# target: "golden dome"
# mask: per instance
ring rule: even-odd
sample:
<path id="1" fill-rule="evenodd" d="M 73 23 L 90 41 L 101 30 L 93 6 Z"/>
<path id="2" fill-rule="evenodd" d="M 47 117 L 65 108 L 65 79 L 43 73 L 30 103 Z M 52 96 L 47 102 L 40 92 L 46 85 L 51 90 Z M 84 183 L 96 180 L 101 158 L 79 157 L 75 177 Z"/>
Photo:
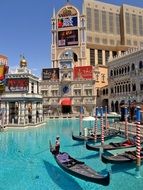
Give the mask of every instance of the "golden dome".
<path id="1" fill-rule="evenodd" d="M 20 67 L 22 68 L 23 67 L 27 67 L 27 62 L 24 56 L 23 56 L 20 61 Z"/>

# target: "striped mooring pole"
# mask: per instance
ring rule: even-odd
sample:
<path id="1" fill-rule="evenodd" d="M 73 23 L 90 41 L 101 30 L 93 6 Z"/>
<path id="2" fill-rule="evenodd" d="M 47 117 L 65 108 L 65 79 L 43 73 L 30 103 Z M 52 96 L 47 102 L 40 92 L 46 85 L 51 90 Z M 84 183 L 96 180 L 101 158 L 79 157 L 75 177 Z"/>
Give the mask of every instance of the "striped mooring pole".
<path id="1" fill-rule="evenodd" d="M 137 121 L 136 130 L 136 156 L 137 158 L 136 165 L 137 176 L 139 179 L 140 175 L 140 170 L 141 160 L 140 156 L 141 148 L 141 141 L 140 126 L 140 122 L 141 116 L 140 109 L 141 108 L 137 107 L 136 114 L 136 123 Z"/>
<path id="2" fill-rule="evenodd" d="M 79 114 L 80 122 L 80 130 L 79 135 L 83 135 L 83 127 L 82 124 L 83 126 L 82 120 L 83 122 L 83 114 L 82 116 L 83 112 L 83 108 L 84 107 L 80 106 L 80 116 Z"/>
<path id="3" fill-rule="evenodd" d="M 105 144 L 104 143 L 104 130 L 103 117 L 103 107 L 101 107 L 100 110 L 100 118 L 101 132 L 101 145 Z"/>
<path id="4" fill-rule="evenodd" d="M 94 140 L 96 143 L 97 139 L 97 121 L 98 111 L 98 107 L 96 107 L 95 110 L 95 117 L 94 130 Z"/>
<path id="5" fill-rule="evenodd" d="M 107 115 L 107 106 L 105 106 L 105 129 L 107 130 L 109 128 Z"/>
<path id="6" fill-rule="evenodd" d="M 127 111 L 127 107 L 125 107 L 125 136 L 127 140 L 128 138 L 128 124 Z"/>

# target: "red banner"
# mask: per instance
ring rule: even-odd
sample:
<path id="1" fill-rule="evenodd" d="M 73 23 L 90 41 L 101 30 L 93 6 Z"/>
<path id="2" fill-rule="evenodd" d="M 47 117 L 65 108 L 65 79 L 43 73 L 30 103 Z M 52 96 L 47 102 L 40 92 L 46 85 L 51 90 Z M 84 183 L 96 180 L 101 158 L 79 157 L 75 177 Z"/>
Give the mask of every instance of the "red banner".
<path id="1" fill-rule="evenodd" d="M 29 79 L 27 78 L 11 78 L 7 80 L 6 89 L 6 91 L 18 91 L 16 92 L 24 91 L 28 91 L 29 81 Z"/>
<path id="2" fill-rule="evenodd" d="M 82 66 L 80 67 L 74 67 L 74 80 L 81 79 L 93 79 L 93 77 L 92 66 Z"/>

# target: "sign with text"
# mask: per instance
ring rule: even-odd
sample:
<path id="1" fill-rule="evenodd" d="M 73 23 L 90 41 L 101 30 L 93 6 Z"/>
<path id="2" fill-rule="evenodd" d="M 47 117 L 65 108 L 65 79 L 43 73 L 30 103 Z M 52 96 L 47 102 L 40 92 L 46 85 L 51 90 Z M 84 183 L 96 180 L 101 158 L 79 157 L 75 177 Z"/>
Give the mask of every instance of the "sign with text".
<path id="1" fill-rule="evenodd" d="M 58 80 L 59 78 L 59 68 L 48 68 L 50 69 L 46 68 L 42 70 L 42 80 Z"/>
<path id="2" fill-rule="evenodd" d="M 93 79 L 93 73 L 92 66 L 82 66 L 80 67 L 74 67 L 74 80 L 85 79 Z"/>
<path id="3" fill-rule="evenodd" d="M 29 87 L 28 89 L 29 85 L 29 79 L 27 78 L 11 78 L 7 79 L 5 91 L 20 92 L 28 91 Z"/>
<path id="4" fill-rule="evenodd" d="M 78 30 L 67 30 L 65 31 L 59 31 L 58 34 L 58 46 L 60 47 L 69 46 L 73 46 L 78 45 Z"/>
<path id="5" fill-rule="evenodd" d="M 77 17 L 68 17 L 64 18 L 59 18 L 58 21 L 58 28 L 70 27 L 74 27 L 77 26 Z"/>

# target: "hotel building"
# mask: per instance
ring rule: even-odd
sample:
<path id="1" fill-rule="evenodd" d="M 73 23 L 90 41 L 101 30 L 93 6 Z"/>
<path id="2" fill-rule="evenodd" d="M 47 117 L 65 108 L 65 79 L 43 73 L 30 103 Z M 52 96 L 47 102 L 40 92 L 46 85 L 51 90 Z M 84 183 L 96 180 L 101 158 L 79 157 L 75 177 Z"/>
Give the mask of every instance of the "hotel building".
<path id="1" fill-rule="evenodd" d="M 44 69 L 42 71 L 41 91 L 44 98 L 45 113 L 49 111 L 54 113 L 59 111 L 63 113 L 75 113 L 79 112 L 79 107 L 83 105 L 85 113 L 92 113 L 94 106 L 101 106 L 109 105 L 108 101 L 108 97 L 103 100 L 100 97 L 99 89 L 108 85 L 108 72 L 107 63 L 108 59 L 121 54 L 131 48 L 139 46 L 143 46 L 143 9 L 124 4 L 120 6 L 109 4 L 94 0 L 83 0 L 82 13 L 75 7 L 69 3 L 68 3 L 57 12 L 53 11 L 53 15 L 51 19 L 51 31 L 52 37 L 51 52 L 52 70 Z M 52 73 L 56 69 L 58 77 L 56 80 L 51 77 Z M 63 103 L 67 100 L 70 103 Z M 86 76 L 86 68 L 88 73 Z"/>

